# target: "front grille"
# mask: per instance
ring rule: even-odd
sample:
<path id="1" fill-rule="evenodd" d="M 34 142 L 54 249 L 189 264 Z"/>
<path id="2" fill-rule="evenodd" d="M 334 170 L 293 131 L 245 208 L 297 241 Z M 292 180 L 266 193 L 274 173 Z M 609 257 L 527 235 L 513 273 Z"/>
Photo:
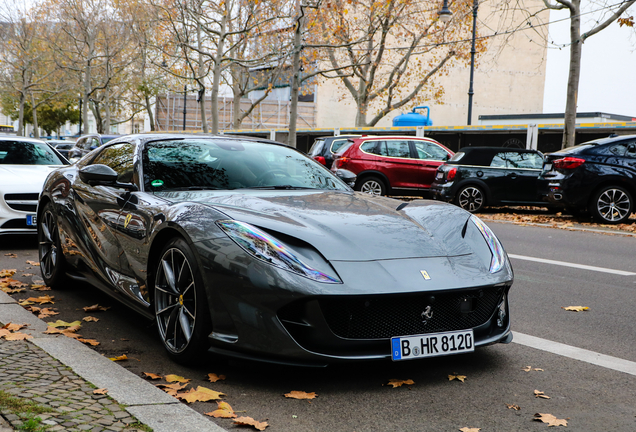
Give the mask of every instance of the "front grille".
<path id="1" fill-rule="evenodd" d="M 37 210 L 37 206 L 39 195 L 38 193 L 23 193 L 19 194 L 5 194 L 4 199 L 8 206 L 13 209 L 19 211 L 30 212 L 34 212 Z"/>
<path id="2" fill-rule="evenodd" d="M 469 329 L 486 323 L 500 302 L 504 289 L 491 287 L 490 288 L 400 296 L 372 296 L 323 299 L 320 303 L 323 314 L 332 332 L 341 338 L 358 339 L 369 339 L 384 338 Z M 421 314 L 431 305 L 432 317 L 425 322 Z"/>

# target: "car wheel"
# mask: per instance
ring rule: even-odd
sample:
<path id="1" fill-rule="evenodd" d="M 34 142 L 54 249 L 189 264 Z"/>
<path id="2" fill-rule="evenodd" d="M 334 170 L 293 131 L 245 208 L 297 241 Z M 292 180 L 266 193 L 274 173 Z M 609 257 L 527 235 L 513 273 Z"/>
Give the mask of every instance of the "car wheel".
<path id="1" fill-rule="evenodd" d="M 484 193 L 479 187 L 473 186 L 465 186 L 459 190 L 455 200 L 457 205 L 462 208 L 472 213 L 478 212 L 484 207 L 486 202 Z"/>
<path id="2" fill-rule="evenodd" d="M 155 266 L 156 272 L 154 283 L 154 296 L 155 316 L 159 334 L 165 348 L 172 359 L 183 364 L 195 363 L 208 348 L 207 337 L 211 330 L 211 320 L 202 277 L 193 253 L 188 244 L 181 238 L 174 238 L 165 245 Z"/>
<path id="3" fill-rule="evenodd" d="M 590 212 L 595 220 L 601 223 L 616 224 L 625 222 L 629 217 L 633 210 L 633 201 L 629 192 L 623 188 L 618 186 L 609 186 L 601 189 L 594 195 L 590 205 Z"/>
<path id="4" fill-rule="evenodd" d="M 65 263 L 60 241 L 59 228 L 52 204 L 49 202 L 45 206 L 37 222 L 38 246 L 40 269 L 45 284 L 51 287 L 59 288 L 65 277 Z"/>
<path id="5" fill-rule="evenodd" d="M 383 181 L 376 177 L 366 177 L 357 184 L 355 189 L 361 192 L 366 193 L 372 195 L 379 195 L 377 196 L 385 195 L 386 191 Z"/>

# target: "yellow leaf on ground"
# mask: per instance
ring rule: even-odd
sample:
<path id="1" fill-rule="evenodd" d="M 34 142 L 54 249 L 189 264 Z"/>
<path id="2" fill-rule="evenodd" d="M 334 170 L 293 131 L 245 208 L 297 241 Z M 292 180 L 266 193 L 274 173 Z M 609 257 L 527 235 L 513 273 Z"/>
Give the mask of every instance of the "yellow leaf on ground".
<path id="1" fill-rule="evenodd" d="M 26 324 L 19 324 L 11 323 L 12 322 L 5 324 L 2 328 L 6 329 L 12 332 L 19 330 L 27 326 Z"/>
<path id="2" fill-rule="evenodd" d="M 26 301 L 31 302 L 42 304 L 49 303 L 53 304 L 54 302 L 53 303 L 54 296 L 50 296 L 46 295 L 47 296 L 33 297 L 26 299 Z"/>
<path id="3" fill-rule="evenodd" d="M 110 307 L 106 307 L 96 304 L 94 305 L 81 308 L 86 312 L 106 311 L 106 310 L 110 309 Z"/>
<path id="4" fill-rule="evenodd" d="M 540 391 L 535 389 L 534 392 L 535 397 L 540 398 L 549 399 L 551 398 L 543 393 L 545 392 Z"/>
<path id="5" fill-rule="evenodd" d="M 547 424 L 549 425 L 547 426 L 566 426 L 567 428 L 567 420 L 563 419 L 559 419 L 555 416 L 551 414 L 536 413 L 535 416 L 534 420 L 543 422 Z"/>
<path id="6" fill-rule="evenodd" d="M 573 311 L 577 312 L 582 311 L 588 311 L 589 309 L 589 307 L 583 306 L 569 306 L 567 307 L 560 307 L 563 309 L 567 311 Z"/>
<path id="7" fill-rule="evenodd" d="M 448 375 L 448 377 L 449 381 L 456 380 L 463 382 L 467 379 L 467 376 L 454 374 L 456 375 Z"/>
<path id="8" fill-rule="evenodd" d="M 191 379 L 187 379 L 181 376 L 179 376 L 174 374 L 170 374 L 165 376 L 166 381 L 171 383 L 174 382 L 187 383 L 191 381 Z"/>
<path id="9" fill-rule="evenodd" d="M 17 255 L 14 253 L 8 253 L 4 255 L 7 256 L 11 258 L 17 258 Z"/>
<path id="10" fill-rule="evenodd" d="M 187 384 L 183 384 L 175 383 L 170 385 L 162 384 L 157 384 L 156 386 L 160 388 L 164 391 L 170 395 L 174 397 L 177 397 L 178 393 L 178 391 L 182 389 L 187 386 Z"/>
<path id="11" fill-rule="evenodd" d="M 81 322 L 78 320 L 70 323 L 60 320 L 55 321 L 57 322 L 46 322 L 49 327 L 71 327 L 80 326 L 81 328 Z"/>
<path id="12" fill-rule="evenodd" d="M 40 263 L 36 261 L 31 260 L 27 260 L 26 263 L 33 266 L 40 266 Z"/>
<path id="13" fill-rule="evenodd" d="M 38 291 L 46 291 L 51 290 L 51 288 L 45 285 L 39 284 L 34 284 L 32 285 L 31 285 L 30 289 Z"/>
<path id="14" fill-rule="evenodd" d="M 48 317 L 56 315 L 60 314 L 52 309 L 48 308 L 43 308 L 40 310 L 38 310 L 38 318 L 42 319 Z"/>
<path id="15" fill-rule="evenodd" d="M 10 277 L 14 275 L 15 274 L 17 270 L 15 269 L 2 269 L 4 270 L 0 270 L 0 278 Z"/>
<path id="16" fill-rule="evenodd" d="M 12 332 L 7 329 L 0 329 L 0 338 L 1 338 L 7 335 L 12 334 L 10 333 Z"/>
<path id="17" fill-rule="evenodd" d="M 241 426 L 252 426 L 256 429 L 260 431 L 262 431 L 269 426 L 267 422 L 259 422 L 250 417 L 243 416 L 235 419 L 234 424 Z"/>
<path id="18" fill-rule="evenodd" d="M 5 339 L 11 341 L 19 340 L 23 340 L 33 338 L 33 336 L 23 333 L 12 333 L 4 336 Z"/>
<path id="19" fill-rule="evenodd" d="M 142 373 L 148 378 L 154 380 L 163 378 L 162 377 L 162 376 L 157 374 L 144 372 Z"/>
<path id="20" fill-rule="evenodd" d="M 474 428 L 465 427 L 458 429 L 462 432 L 478 432 L 482 429 L 480 428 Z"/>
<path id="21" fill-rule="evenodd" d="M 201 386 L 198 386 L 196 390 L 191 388 L 189 392 L 178 393 L 177 397 L 184 400 L 189 403 L 195 402 L 197 401 L 204 402 L 212 400 L 218 400 L 222 398 L 225 394 L 218 392 L 212 390 Z"/>
<path id="22" fill-rule="evenodd" d="M 415 383 L 414 381 L 410 379 L 404 380 L 394 379 L 390 379 L 388 383 L 388 385 L 390 385 L 394 387 L 392 388 L 400 387 L 405 384 L 408 385 L 414 385 Z"/>
<path id="23" fill-rule="evenodd" d="M 104 395 L 108 393 L 108 390 L 105 388 L 101 388 L 93 391 L 93 394 Z"/>
<path id="24" fill-rule="evenodd" d="M 526 372 L 535 371 L 544 371 L 544 369 L 540 368 L 532 368 L 531 366 L 527 366 L 521 369 Z"/>
<path id="25" fill-rule="evenodd" d="M 506 405 L 508 409 L 512 409 L 518 411 L 521 409 L 519 405 L 514 404 L 510 404 L 506 403 Z"/>
<path id="26" fill-rule="evenodd" d="M 115 361 L 120 361 L 127 360 L 128 358 L 126 354 L 123 354 L 123 355 L 116 357 L 109 358 L 110 360 Z"/>
<path id="27" fill-rule="evenodd" d="M 21 306 L 26 306 L 33 305 L 34 303 L 27 300 L 23 300 L 18 303 Z"/>
<path id="28" fill-rule="evenodd" d="M 307 393 L 308 392 L 298 391 L 292 391 L 289 393 L 283 395 L 287 398 L 300 399 L 315 399 L 317 396 L 315 392 Z"/>
<path id="29" fill-rule="evenodd" d="M 79 338 L 77 340 L 83 343 L 88 344 L 92 346 L 97 346 L 101 343 L 93 339 L 89 339 Z"/>
<path id="30" fill-rule="evenodd" d="M 213 383 L 218 381 L 221 380 L 225 380 L 227 376 L 223 375 L 218 375 L 214 373 L 209 373 L 207 377 L 207 380 Z"/>
<path id="31" fill-rule="evenodd" d="M 88 317 L 84 317 L 82 320 L 86 322 L 98 322 L 99 320 L 100 319 L 91 316 L 86 316 Z"/>
<path id="32" fill-rule="evenodd" d="M 222 401 L 217 403 L 218 405 L 218 409 L 212 412 L 204 413 L 206 415 L 217 418 L 236 418 L 237 416 L 231 406 L 226 402 Z"/>

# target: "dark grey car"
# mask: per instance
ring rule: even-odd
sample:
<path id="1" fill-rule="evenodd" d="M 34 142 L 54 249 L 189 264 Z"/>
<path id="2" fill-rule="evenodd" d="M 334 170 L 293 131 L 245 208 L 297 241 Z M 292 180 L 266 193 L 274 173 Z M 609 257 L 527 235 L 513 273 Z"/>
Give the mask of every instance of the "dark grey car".
<path id="1" fill-rule="evenodd" d="M 514 278 L 509 260 L 496 236 L 480 219 L 457 207 L 431 201 L 406 202 L 354 192 L 326 168 L 294 149 L 281 144 L 253 139 L 195 135 L 136 135 L 124 137 L 100 147 L 70 167 L 53 172 L 46 181 L 37 210 L 41 270 L 46 284 L 58 287 L 67 276 L 93 284 L 154 321 L 168 354 L 177 361 L 190 362 L 207 349 L 217 353 L 291 364 L 325 364 L 338 361 L 373 359 L 403 360 L 469 352 L 480 346 L 512 340 L 507 295 Z"/>
<path id="2" fill-rule="evenodd" d="M 67 158 L 71 163 L 76 161 L 93 150 L 112 140 L 121 136 L 122 135 L 111 135 L 89 134 L 79 137 L 76 141 L 73 147 L 68 152 Z"/>

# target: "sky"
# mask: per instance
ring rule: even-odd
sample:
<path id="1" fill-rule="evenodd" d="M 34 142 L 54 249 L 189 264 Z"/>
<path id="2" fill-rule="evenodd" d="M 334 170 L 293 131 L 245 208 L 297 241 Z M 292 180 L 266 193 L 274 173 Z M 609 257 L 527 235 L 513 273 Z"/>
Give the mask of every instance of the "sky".
<path id="1" fill-rule="evenodd" d="M 636 36 L 633 29 L 625 26 L 621 27 L 615 22 L 605 29 L 587 39 L 583 46 L 581 72 L 578 101 L 578 112 L 601 112 L 636 117 Z M 569 61 L 569 46 L 560 49 L 548 49 L 543 113 L 563 113 L 565 108 Z M 563 11 L 551 11 L 549 32 L 551 41 L 562 44 L 569 44 L 569 20 L 554 23 L 561 18 L 567 18 L 570 13 Z M 585 18 L 581 26 L 582 32 L 591 28 Z M 632 7 L 627 15 L 636 15 L 636 7 Z"/>

